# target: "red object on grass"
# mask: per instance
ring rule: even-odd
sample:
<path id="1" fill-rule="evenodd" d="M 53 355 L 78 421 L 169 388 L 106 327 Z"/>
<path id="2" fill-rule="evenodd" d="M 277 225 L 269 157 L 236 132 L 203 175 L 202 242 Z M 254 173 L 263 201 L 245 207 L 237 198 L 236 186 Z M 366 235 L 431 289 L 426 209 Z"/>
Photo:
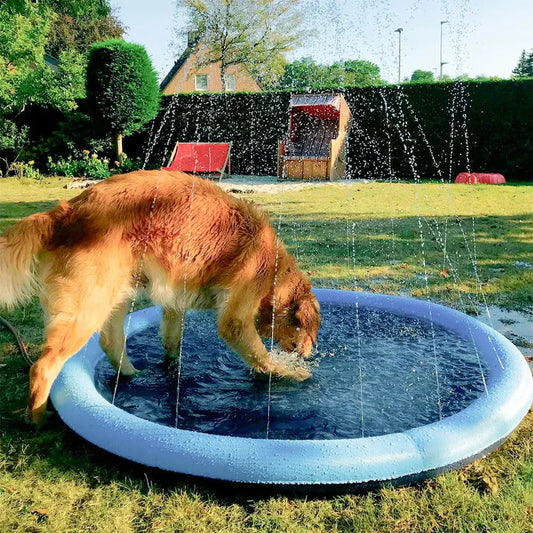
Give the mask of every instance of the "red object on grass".
<path id="1" fill-rule="evenodd" d="M 465 183 L 474 184 L 478 183 L 491 184 L 500 184 L 507 183 L 503 175 L 496 173 L 470 173 L 464 172 L 457 175 L 454 183 Z"/>
<path id="2" fill-rule="evenodd" d="M 179 170 L 184 172 L 203 173 L 220 173 L 222 177 L 227 166 L 229 175 L 230 153 L 231 143 L 177 143 L 168 166 L 163 168 L 166 170 Z"/>

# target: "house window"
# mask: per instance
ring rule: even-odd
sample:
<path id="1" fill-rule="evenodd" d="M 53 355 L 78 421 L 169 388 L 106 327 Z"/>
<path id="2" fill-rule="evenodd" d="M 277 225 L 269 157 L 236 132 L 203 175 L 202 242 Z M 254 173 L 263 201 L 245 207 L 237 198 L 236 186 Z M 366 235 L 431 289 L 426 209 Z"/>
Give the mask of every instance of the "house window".
<path id="1" fill-rule="evenodd" d="M 207 91 L 208 89 L 208 75 L 203 74 L 199 74 L 195 76 L 195 87 L 196 91 Z"/>
<path id="2" fill-rule="evenodd" d="M 236 89 L 236 84 L 235 75 L 233 74 L 226 74 L 224 78 L 225 80 L 225 90 L 228 91 L 235 91 Z"/>

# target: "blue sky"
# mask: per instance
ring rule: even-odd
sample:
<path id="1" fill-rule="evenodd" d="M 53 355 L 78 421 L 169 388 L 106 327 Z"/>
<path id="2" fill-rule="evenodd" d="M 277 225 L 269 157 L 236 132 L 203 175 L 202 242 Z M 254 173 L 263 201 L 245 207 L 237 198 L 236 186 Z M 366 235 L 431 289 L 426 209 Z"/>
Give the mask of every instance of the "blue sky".
<path id="1" fill-rule="evenodd" d="M 521 51 L 533 49 L 533 0 L 388 0 L 303 0 L 305 7 L 307 36 L 301 47 L 290 54 L 289 59 L 310 56 L 321 62 L 327 63 L 340 59 L 367 59 L 379 64 L 384 79 L 395 82 L 397 78 L 398 34 L 393 31 L 402 26 L 402 78 L 417 69 L 439 71 L 440 20 L 450 20 L 444 27 L 443 46 L 444 73 L 454 76 L 465 73 L 474 76 L 482 74 L 509 77 L 519 58 Z M 117 9 L 118 16 L 128 28 L 126 39 L 145 45 L 160 76 L 164 76 L 173 63 L 177 53 L 185 47 L 176 36 L 176 30 L 184 26 L 184 18 L 177 13 L 175 0 L 111 0 L 112 6 Z"/>

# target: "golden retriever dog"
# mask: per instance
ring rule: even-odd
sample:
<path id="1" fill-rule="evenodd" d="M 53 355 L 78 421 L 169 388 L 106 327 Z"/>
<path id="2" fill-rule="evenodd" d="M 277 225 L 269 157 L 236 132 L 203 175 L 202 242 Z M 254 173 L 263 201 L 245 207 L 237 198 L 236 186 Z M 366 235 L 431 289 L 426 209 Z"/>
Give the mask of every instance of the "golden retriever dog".
<path id="1" fill-rule="evenodd" d="M 152 300 L 163 307 L 162 336 L 166 354 L 174 358 L 179 352 L 185 313 L 188 308 L 216 309 L 219 336 L 257 372 L 303 380 L 311 375 L 304 366 L 289 367 L 271 357 L 260 338 L 273 336 L 286 351 L 295 351 L 303 357 L 310 356 L 320 323 L 319 306 L 309 282 L 279 239 L 267 218 L 254 204 L 227 194 L 211 182 L 179 172 L 163 171 L 139 171 L 113 177 L 91 187 L 69 201 L 62 201 L 54 209 L 26 217 L 0 236 L 0 304 L 11 307 L 39 292 L 46 319 L 45 340 L 41 356 L 30 370 L 30 393 L 28 416 L 37 424 L 42 423 L 47 415 L 46 406 L 51 386 L 66 360 L 80 349 L 95 332 L 101 331 L 100 343 L 115 368 L 128 377 L 136 372 L 125 352 L 124 321 L 128 305 L 138 284 L 145 285 Z"/>

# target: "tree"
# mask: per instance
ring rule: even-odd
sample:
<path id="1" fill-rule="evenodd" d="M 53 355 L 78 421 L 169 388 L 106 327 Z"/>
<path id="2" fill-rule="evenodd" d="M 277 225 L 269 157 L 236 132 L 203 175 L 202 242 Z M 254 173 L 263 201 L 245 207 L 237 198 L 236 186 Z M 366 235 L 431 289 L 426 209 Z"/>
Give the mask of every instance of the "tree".
<path id="1" fill-rule="evenodd" d="M 112 12 L 109 2 L 105 0 L 44 0 L 53 9 L 56 15 L 52 22 L 49 37 L 49 42 L 46 49 L 47 53 L 55 57 L 63 50 L 76 51 L 85 54 L 93 43 L 106 40 L 122 38 L 124 30 L 119 20 Z"/>
<path id="2" fill-rule="evenodd" d="M 304 57 L 286 65 L 283 74 L 278 83 L 279 88 L 288 89 L 295 91 L 305 91 L 311 89 L 319 79 L 323 77 L 320 67 L 312 58 Z"/>
<path id="3" fill-rule="evenodd" d="M 49 42 L 46 48 L 47 53 L 55 57 L 59 56 L 60 52 L 64 50 L 75 51 L 82 54 L 86 53 L 93 43 L 106 40 L 123 38 L 123 29 L 119 21 L 112 15 L 101 18 L 74 18 L 68 15 L 57 15 L 54 19 L 51 26 L 49 37 Z"/>
<path id="4" fill-rule="evenodd" d="M 46 53 L 57 58 L 64 51 L 76 51 L 82 54 L 86 53 L 89 47 L 95 42 L 112 39 L 121 38 L 124 30 L 118 18 L 112 13 L 112 9 L 108 0 L 42 0 L 35 2 L 28 0 L 7 0 L 5 4 L 6 8 L 11 14 L 30 15 L 38 3 L 44 17 L 45 11 L 49 24 L 49 30 L 47 42 L 45 46 Z"/>
<path id="5" fill-rule="evenodd" d="M 517 65 L 512 72 L 513 76 L 518 77 L 533 77 L 533 50 L 528 54 L 523 50 Z"/>
<path id="6" fill-rule="evenodd" d="M 363 60 L 351 60 L 343 62 L 344 69 L 348 75 L 347 78 L 349 86 L 362 86 L 377 85 L 383 82 L 380 77 L 380 69 L 378 65 L 369 61 Z"/>
<path id="7" fill-rule="evenodd" d="M 36 159 L 44 164 L 47 158 L 42 152 L 50 138 L 42 139 L 34 134 L 40 129 L 32 122 L 26 123 L 26 117 L 33 116 L 31 106 L 66 112 L 66 121 L 81 114 L 69 113 L 77 109 L 79 100 L 85 97 L 85 79 L 87 60 L 85 52 L 93 42 L 122 32 L 118 21 L 113 17 L 109 0 L 4 0 L 0 5 L 0 160 L 3 164 L 2 170 L 9 170 L 13 162 L 20 158 Z M 59 60 L 53 69 L 45 62 L 45 54 L 50 54 Z M 57 37 L 56 31 L 66 20 L 70 21 L 61 39 Z M 86 137 L 84 147 L 91 143 Z"/>
<path id="8" fill-rule="evenodd" d="M 45 64 L 44 57 L 54 13 L 42 5 L 24 1 L 24 11 L 20 7 L 20 3 L 8 4 L 0 9 L 0 75 L 0 114 L 16 114 L 22 111 L 27 104 L 36 103 L 66 111 L 76 108 L 76 99 L 84 96 L 85 59 L 78 54 L 68 51 L 60 51 L 59 56 L 60 60 L 56 69 L 52 70 Z M 14 9 L 14 4 L 19 9 Z"/>
<path id="9" fill-rule="evenodd" d="M 433 83 L 435 80 L 434 73 L 430 71 L 425 71 L 420 69 L 416 69 L 412 74 L 410 81 L 414 83 Z"/>
<path id="10" fill-rule="evenodd" d="M 363 60 L 355 60 L 336 62 L 329 66 L 318 64 L 311 58 L 303 58 L 286 65 L 283 74 L 278 84 L 279 88 L 289 89 L 297 91 L 304 91 L 312 89 L 369 86 L 381 83 L 379 67 L 374 63 Z"/>
<path id="11" fill-rule="evenodd" d="M 301 0 L 177 0 L 178 5 L 186 10 L 189 18 L 189 28 L 203 48 L 198 60 L 201 67 L 220 62 L 223 81 L 228 67 L 232 65 L 242 65 L 262 79 L 266 79 L 271 83 L 275 77 L 281 75 L 283 54 L 293 49 L 299 40 L 299 30 L 301 19 L 299 8 Z M 225 93 L 225 82 L 221 88 Z"/>
<path id="12" fill-rule="evenodd" d="M 0 154 L 7 170 L 10 165 L 9 161 L 15 160 L 27 144 L 28 128 L 19 125 L 17 118 L 29 104 L 38 104 L 65 111 L 77 108 L 76 99 L 84 96 L 84 79 L 85 61 L 79 54 L 65 53 L 60 54 L 60 62 L 56 70 L 51 69 L 43 62 L 53 11 L 41 4 L 35 4 L 25 0 L 18 2 L 7 2 L 0 7 Z"/>
<path id="13" fill-rule="evenodd" d="M 92 19 L 103 18 L 111 15 L 112 9 L 108 0 L 40 0 L 42 4 L 46 5 L 52 9 L 57 13 L 70 16 L 76 18 L 83 18 Z"/>
<path id="14" fill-rule="evenodd" d="M 89 51 L 86 86 L 88 103 L 92 119 L 115 134 L 118 159 L 122 160 L 122 137 L 129 134 L 139 129 L 156 115 L 159 109 L 160 97 L 157 76 L 144 47 L 139 45 L 119 40 L 111 40 L 94 44 Z"/>

